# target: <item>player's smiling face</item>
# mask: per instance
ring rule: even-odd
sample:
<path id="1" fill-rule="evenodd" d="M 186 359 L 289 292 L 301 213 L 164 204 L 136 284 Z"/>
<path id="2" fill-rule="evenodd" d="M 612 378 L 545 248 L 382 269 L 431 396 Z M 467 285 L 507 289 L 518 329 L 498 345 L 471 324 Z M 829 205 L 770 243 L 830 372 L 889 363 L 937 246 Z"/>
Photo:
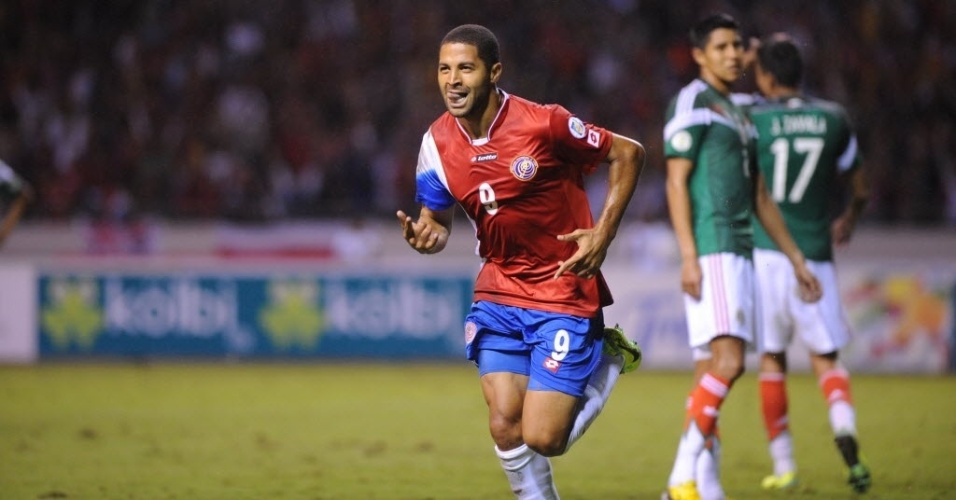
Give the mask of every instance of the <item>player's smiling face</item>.
<path id="1" fill-rule="evenodd" d="M 494 90 L 493 84 L 497 81 L 501 66 L 499 62 L 490 69 L 478 55 L 478 49 L 473 45 L 461 43 L 449 43 L 441 46 L 439 55 L 438 82 L 447 110 L 455 117 L 476 120 L 480 118 L 488 105 L 489 97 Z"/>
<path id="2" fill-rule="evenodd" d="M 718 28 L 710 33 L 706 46 L 702 49 L 697 48 L 693 49 L 693 56 L 701 68 L 701 76 L 707 81 L 720 90 L 726 91 L 736 81 L 741 77 L 743 68 L 743 45 L 740 35 L 736 30 L 725 28 Z"/>

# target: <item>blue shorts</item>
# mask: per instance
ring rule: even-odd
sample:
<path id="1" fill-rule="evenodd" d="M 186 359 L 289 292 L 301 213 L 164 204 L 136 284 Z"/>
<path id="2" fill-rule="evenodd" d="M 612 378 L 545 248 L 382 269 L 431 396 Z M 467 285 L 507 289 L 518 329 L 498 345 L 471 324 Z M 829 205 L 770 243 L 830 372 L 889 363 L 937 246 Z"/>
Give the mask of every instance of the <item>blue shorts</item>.
<path id="1" fill-rule="evenodd" d="M 590 318 L 534 310 L 480 301 L 472 304 L 471 310 L 465 320 L 466 356 L 477 364 L 480 375 L 497 372 L 506 372 L 529 376 L 528 390 L 552 390 L 578 397 L 582 395 L 590 375 L 599 364 L 603 347 L 603 314 Z"/>

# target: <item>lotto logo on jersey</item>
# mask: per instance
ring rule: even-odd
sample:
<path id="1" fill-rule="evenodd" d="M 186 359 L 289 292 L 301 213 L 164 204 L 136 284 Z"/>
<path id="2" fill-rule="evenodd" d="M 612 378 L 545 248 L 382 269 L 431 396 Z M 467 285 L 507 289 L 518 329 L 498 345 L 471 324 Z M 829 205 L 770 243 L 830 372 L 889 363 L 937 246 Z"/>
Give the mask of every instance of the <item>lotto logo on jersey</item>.
<path id="1" fill-rule="evenodd" d="M 560 369 L 561 363 L 551 357 L 549 357 L 544 360 L 543 367 L 553 373 L 556 373 Z"/>
<path id="2" fill-rule="evenodd" d="M 587 141 L 589 145 L 596 148 L 599 147 L 600 141 L 600 133 L 594 130 L 590 130 L 588 133 Z"/>
<path id="3" fill-rule="evenodd" d="M 511 172 L 516 178 L 522 181 L 528 181 L 534 177 L 538 169 L 538 163 L 533 157 L 527 156 L 522 156 L 515 158 L 511 164 Z"/>
<path id="4" fill-rule="evenodd" d="M 497 155 L 496 151 L 491 153 L 485 153 L 474 156 L 471 159 L 472 163 L 479 163 L 493 161 L 497 160 Z"/>

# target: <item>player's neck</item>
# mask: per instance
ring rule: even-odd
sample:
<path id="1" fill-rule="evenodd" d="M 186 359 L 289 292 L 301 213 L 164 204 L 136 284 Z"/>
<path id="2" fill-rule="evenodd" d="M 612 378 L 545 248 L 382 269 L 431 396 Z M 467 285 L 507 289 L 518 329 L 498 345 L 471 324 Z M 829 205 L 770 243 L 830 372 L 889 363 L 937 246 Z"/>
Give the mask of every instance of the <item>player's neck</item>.
<path id="1" fill-rule="evenodd" d="M 798 88 L 785 86 L 775 85 L 766 96 L 771 99 L 781 100 L 785 100 L 789 98 L 796 97 L 800 96 L 800 91 Z"/>
<path id="2" fill-rule="evenodd" d="M 471 136 L 472 140 L 480 139 L 487 136 L 491 126 L 496 118 L 503 101 L 503 99 L 499 91 L 496 88 L 489 96 L 486 104 L 480 114 L 459 118 L 459 122 L 466 132 Z"/>
<path id="3" fill-rule="evenodd" d="M 707 83 L 721 94 L 727 97 L 731 92 L 731 87 L 733 82 L 728 82 L 720 78 L 709 72 L 704 71 L 700 74 L 699 78 Z"/>
<path id="4" fill-rule="evenodd" d="M 489 95 L 488 100 L 481 112 L 458 118 L 460 124 L 473 140 L 481 139 L 487 136 L 503 102 L 503 99 L 497 89 Z"/>

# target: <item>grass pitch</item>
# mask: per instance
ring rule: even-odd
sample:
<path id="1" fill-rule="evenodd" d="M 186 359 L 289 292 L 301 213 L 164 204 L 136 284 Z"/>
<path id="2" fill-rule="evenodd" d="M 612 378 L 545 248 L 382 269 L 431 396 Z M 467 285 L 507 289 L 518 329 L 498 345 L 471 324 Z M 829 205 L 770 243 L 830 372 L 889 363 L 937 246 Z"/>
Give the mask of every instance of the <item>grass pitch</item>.
<path id="1" fill-rule="evenodd" d="M 0 367 L 0 499 L 505 499 L 511 496 L 487 432 L 484 405 L 473 368 L 466 364 L 218 364 L 49 364 Z M 637 372 L 623 376 L 607 408 L 585 437 L 567 455 L 553 459 L 558 488 L 564 499 L 657 499 L 667 479 L 683 419 L 683 403 L 690 386 L 689 373 Z M 875 477 L 870 499 L 943 499 L 956 497 L 956 379 L 949 377 L 852 376 L 862 449 Z M 759 490 L 759 480 L 770 470 L 754 375 L 748 373 L 735 387 L 722 411 L 723 483 L 733 499 L 794 498 L 838 499 L 856 497 L 845 483 L 846 473 L 830 434 L 824 402 L 811 376 L 791 377 L 791 427 L 795 435 L 801 485 L 796 491 L 774 495 Z"/>

